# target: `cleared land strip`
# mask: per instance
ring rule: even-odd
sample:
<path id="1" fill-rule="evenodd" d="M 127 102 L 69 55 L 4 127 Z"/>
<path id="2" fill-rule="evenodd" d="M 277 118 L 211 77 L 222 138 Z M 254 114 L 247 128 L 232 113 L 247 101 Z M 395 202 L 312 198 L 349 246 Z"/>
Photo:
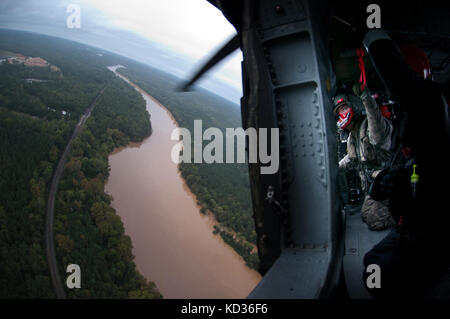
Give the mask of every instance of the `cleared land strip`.
<path id="1" fill-rule="evenodd" d="M 63 299 L 67 298 L 61 279 L 58 269 L 56 258 L 54 243 L 54 233 L 53 229 L 54 223 L 54 216 L 55 198 L 59 181 L 62 175 L 64 168 L 66 162 L 74 141 L 81 131 L 84 124 L 91 114 L 91 113 L 99 99 L 102 95 L 106 88 L 106 85 L 95 98 L 86 111 L 81 117 L 59 161 L 56 169 L 53 175 L 47 203 L 46 212 L 45 241 L 47 258 L 53 287 L 57 297 Z"/>

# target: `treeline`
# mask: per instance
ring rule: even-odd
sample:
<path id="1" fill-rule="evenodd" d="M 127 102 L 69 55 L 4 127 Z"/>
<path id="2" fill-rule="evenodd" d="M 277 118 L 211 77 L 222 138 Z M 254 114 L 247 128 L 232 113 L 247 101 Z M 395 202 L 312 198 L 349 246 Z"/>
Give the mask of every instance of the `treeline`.
<path id="1" fill-rule="evenodd" d="M 256 234 L 253 220 L 247 164 L 197 164 L 181 163 L 179 168 L 190 189 L 196 196 L 202 212 L 211 211 L 215 216 L 220 225 L 230 229 L 236 235 L 230 237 L 222 236 L 226 242 L 232 246 L 245 260 L 250 267 L 257 269 L 258 258 L 256 253 L 251 253 L 253 246 L 256 242 Z M 234 128 L 241 127 L 240 113 L 238 106 L 204 90 L 200 89 L 195 92 L 177 93 L 176 89 L 181 80 L 159 71 L 138 63 L 128 61 L 124 64 L 127 68 L 121 68 L 117 70 L 150 94 L 168 108 L 180 126 L 188 129 L 193 132 L 194 120 L 202 119 L 203 129 L 210 127 L 217 127 L 224 132 L 225 128 Z"/>
<path id="2" fill-rule="evenodd" d="M 253 246 L 247 242 L 238 241 L 233 235 L 226 231 L 219 231 L 220 235 L 224 241 L 234 249 L 237 253 L 243 257 L 246 262 L 247 266 L 256 270 L 258 269 L 259 264 L 259 260 L 258 256 L 254 251 L 254 246 Z"/>
<path id="3" fill-rule="evenodd" d="M 0 70 L 0 298 L 55 298 L 51 284 L 44 244 L 45 210 L 50 180 L 59 159 L 80 117 L 101 89 L 108 83 L 108 87 L 80 136 L 75 143 L 56 197 L 55 242 L 60 272 L 64 276 L 67 262 L 80 264 L 82 271 L 82 289 L 68 291 L 69 297 L 130 298 L 152 298 L 161 297 L 153 283 L 149 283 L 136 271 L 132 256 L 130 239 L 124 235 L 123 226 L 120 219 L 109 205 L 111 198 L 103 192 L 105 178 L 109 175 L 107 156 L 116 146 L 125 145 L 130 141 L 137 141 L 150 134 L 151 128 L 144 101 L 139 94 L 116 78 L 114 74 L 105 68 L 107 61 L 101 61 L 94 48 L 59 39 L 28 33 L 0 30 L 0 49 L 35 57 L 41 57 L 62 69 L 63 77 L 53 75 L 48 68 L 28 67 L 3 63 Z M 44 82 L 25 83 L 24 76 L 48 80 Z"/>

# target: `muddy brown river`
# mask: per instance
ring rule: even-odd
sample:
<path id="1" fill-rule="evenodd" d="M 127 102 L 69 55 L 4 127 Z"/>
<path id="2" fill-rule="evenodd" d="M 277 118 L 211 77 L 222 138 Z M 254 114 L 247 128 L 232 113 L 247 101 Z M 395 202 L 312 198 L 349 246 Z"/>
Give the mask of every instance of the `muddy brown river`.
<path id="1" fill-rule="evenodd" d="M 217 235 L 212 234 L 215 221 L 213 217 L 204 216 L 200 213 L 194 196 L 187 187 L 170 155 L 173 145 L 177 142 L 170 139 L 171 133 L 178 126 L 167 110 L 140 88 L 132 84 L 143 96 L 147 104 L 147 109 L 151 115 L 152 135 L 141 143 L 135 143 L 117 150 L 108 157 L 111 169 L 105 191 L 114 197 L 112 204 L 123 221 L 126 233 L 131 237 L 137 269 L 149 280 L 154 281 L 165 298 L 245 298 L 261 279 L 259 273 L 246 267 L 244 260 Z M 108 68 L 117 74 L 117 66 Z M 119 75 L 130 84 L 128 80 Z"/>

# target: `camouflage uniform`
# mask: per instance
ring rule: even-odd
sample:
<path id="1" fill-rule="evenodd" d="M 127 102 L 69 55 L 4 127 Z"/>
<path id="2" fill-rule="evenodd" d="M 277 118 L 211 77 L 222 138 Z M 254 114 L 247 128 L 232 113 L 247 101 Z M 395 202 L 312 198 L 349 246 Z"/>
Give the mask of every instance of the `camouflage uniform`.
<path id="1" fill-rule="evenodd" d="M 394 226 L 395 222 L 390 213 L 386 201 L 381 202 L 373 200 L 367 193 L 371 183 L 376 176 L 387 164 L 391 156 L 389 151 L 391 144 L 391 138 L 393 127 L 389 120 L 383 117 L 375 100 L 374 100 L 367 89 L 360 96 L 367 114 L 363 119 L 356 123 L 350 132 L 347 142 L 347 154 L 339 163 L 339 168 L 345 168 L 356 167 L 359 171 L 363 191 L 366 195 L 361 211 L 363 220 L 371 230 L 380 230 L 389 227 Z"/>

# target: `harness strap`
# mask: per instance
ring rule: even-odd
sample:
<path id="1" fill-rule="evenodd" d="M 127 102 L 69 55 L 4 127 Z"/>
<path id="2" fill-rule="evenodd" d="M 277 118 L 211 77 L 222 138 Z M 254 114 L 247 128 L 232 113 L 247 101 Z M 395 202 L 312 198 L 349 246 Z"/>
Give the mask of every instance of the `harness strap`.
<path id="1" fill-rule="evenodd" d="M 365 53 L 364 54 L 364 49 L 360 48 L 356 48 L 356 53 L 358 57 L 358 66 L 361 72 L 359 82 L 361 84 L 360 88 L 361 92 L 364 91 L 365 88 L 367 83 L 366 78 L 366 74 L 364 60 L 363 58 Z"/>

